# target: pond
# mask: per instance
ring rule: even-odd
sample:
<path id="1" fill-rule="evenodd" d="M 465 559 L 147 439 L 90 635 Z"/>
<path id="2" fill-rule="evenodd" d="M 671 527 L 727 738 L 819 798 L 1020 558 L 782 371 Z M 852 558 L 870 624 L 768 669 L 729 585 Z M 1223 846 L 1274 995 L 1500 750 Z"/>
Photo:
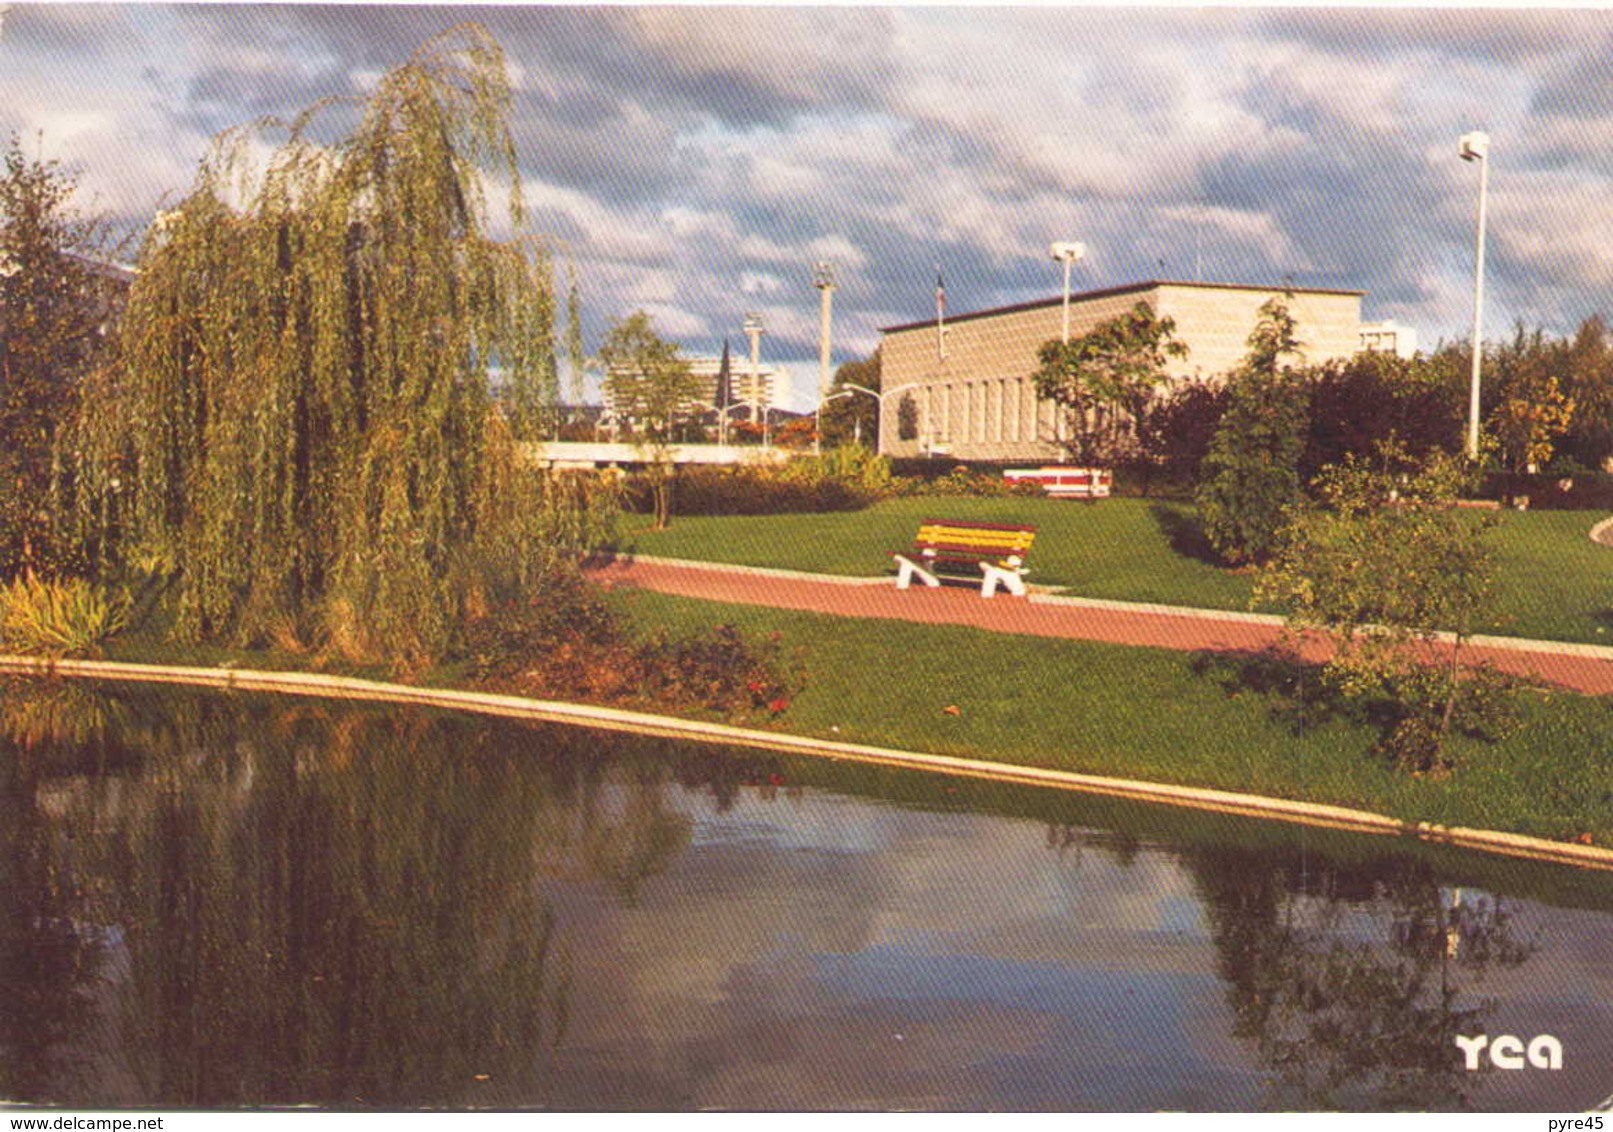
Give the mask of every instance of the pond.
<path id="1" fill-rule="evenodd" d="M 419 710 L 78 683 L 0 684 L 0 1099 L 81 1107 L 220 1107 L 304 1104 L 348 1108 L 1208 1110 L 1294 1107 L 1584 1110 L 1613 1094 L 1613 875 L 1087 796 Z M 1455 1039 L 1480 1035 L 1560 1042 L 1562 1068 L 1497 1068 L 1486 1050 L 1471 1071 Z"/>

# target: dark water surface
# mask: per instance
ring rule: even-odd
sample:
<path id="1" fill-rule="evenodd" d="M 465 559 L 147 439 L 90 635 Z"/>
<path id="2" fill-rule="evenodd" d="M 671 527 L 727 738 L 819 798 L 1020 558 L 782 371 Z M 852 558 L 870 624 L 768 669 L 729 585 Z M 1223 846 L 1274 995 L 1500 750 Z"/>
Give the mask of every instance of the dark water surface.
<path id="1" fill-rule="evenodd" d="M 1060 793 L 407 710 L 299 700 L 73 685 L 0 685 L 0 1098 L 74 1106 L 228 1106 L 885 1109 L 1587 1108 L 1613 1093 L 1613 876 Z M 1454 1035 L 1555 1035 L 1565 1048 L 1563 1069 L 1466 1072 Z"/>

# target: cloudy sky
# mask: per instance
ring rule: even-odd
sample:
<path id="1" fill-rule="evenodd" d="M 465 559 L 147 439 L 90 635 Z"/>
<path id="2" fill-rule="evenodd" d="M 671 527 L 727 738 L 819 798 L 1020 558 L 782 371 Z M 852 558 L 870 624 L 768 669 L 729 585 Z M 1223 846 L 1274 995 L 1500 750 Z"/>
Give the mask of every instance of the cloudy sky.
<path id="1" fill-rule="evenodd" d="M 1475 128 L 1492 135 L 1487 328 L 1499 334 L 1517 320 L 1564 332 L 1613 301 L 1613 12 L 1473 9 L 966 7 L 704 7 L 88 5 L 17 3 L 0 28 L 0 127 L 77 169 L 86 203 L 133 224 L 188 187 L 211 134 L 264 114 L 289 115 L 325 96 L 361 93 L 429 36 L 463 19 L 484 22 L 506 49 L 517 89 L 515 126 L 534 227 L 562 239 L 580 274 L 590 347 L 609 320 L 642 307 L 691 352 L 715 352 L 754 310 L 768 328 L 763 357 L 795 364 L 798 386 L 815 384 L 818 307 L 810 267 L 821 258 L 836 264 L 835 360 L 864 355 L 878 343 L 878 327 L 932 316 L 938 263 L 952 312 L 1057 295 L 1061 276 L 1045 250 L 1055 238 L 1086 242 L 1078 288 L 1165 278 L 1364 288 L 1366 316 L 1414 325 L 1424 345 L 1469 333 L 1478 168 L 1458 159 L 1457 138 Z"/>

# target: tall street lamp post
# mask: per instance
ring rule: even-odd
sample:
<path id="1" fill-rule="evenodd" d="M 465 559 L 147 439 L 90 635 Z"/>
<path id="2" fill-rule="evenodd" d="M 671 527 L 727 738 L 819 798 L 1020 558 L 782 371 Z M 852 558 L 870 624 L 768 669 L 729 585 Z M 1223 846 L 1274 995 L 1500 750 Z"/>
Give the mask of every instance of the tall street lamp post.
<path id="1" fill-rule="evenodd" d="M 1050 245 L 1050 258 L 1063 263 L 1063 306 L 1062 341 L 1068 344 L 1070 328 L 1070 308 L 1071 271 L 1074 263 L 1084 258 L 1087 250 L 1083 242 L 1056 242 Z"/>
<path id="2" fill-rule="evenodd" d="M 1483 292 L 1485 251 L 1489 139 L 1487 133 L 1475 131 L 1461 136 L 1459 152 L 1462 160 L 1479 162 L 1480 171 L 1475 258 L 1474 305 L 1467 453 L 1470 460 L 1477 460 L 1479 452 L 1480 384 L 1481 379 Z"/>
<path id="3" fill-rule="evenodd" d="M 767 429 L 765 411 L 762 407 L 761 386 L 759 376 L 759 361 L 760 339 L 765 332 L 762 326 L 759 314 L 753 312 L 746 315 L 742 330 L 749 337 L 751 370 L 750 402 L 752 406 L 752 422 L 760 415 L 763 421 L 763 443 L 765 448 L 767 442 Z"/>
<path id="4" fill-rule="evenodd" d="M 813 274 L 814 286 L 820 291 L 821 303 L 820 338 L 820 385 L 814 417 L 814 455 L 821 455 L 821 412 L 830 384 L 831 325 L 832 317 L 832 296 L 836 286 L 833 264 L 828 261 L 819 261 L 815 266 Z"/>

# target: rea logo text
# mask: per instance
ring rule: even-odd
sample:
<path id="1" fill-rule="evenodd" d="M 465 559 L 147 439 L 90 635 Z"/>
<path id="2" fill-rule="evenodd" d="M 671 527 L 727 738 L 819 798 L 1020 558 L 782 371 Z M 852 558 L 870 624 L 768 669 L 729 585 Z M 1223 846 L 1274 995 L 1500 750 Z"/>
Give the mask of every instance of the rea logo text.
<path id="1" fill-rule="evenodd" d="M 1506 1070 L 1522 1070 L 1528 1065 L 1538 1069 L 1558 1070 L 1562 1068 L 1563 1049 L 1560 1040 L 1551 1035 L 1538 1035 L 1526 1043 L 1514 1035 L 1498 1035 L 1492 1040 L 1486 1035 L 1474 1036 L 1455 1035 L 1454 1041 L 1464 1053 L 1466 1070 L 1473 1071 L 1480 1069 L 1482 1055 L 1488 1046 L 1489 1060 L 1496 1068 Z"/>

